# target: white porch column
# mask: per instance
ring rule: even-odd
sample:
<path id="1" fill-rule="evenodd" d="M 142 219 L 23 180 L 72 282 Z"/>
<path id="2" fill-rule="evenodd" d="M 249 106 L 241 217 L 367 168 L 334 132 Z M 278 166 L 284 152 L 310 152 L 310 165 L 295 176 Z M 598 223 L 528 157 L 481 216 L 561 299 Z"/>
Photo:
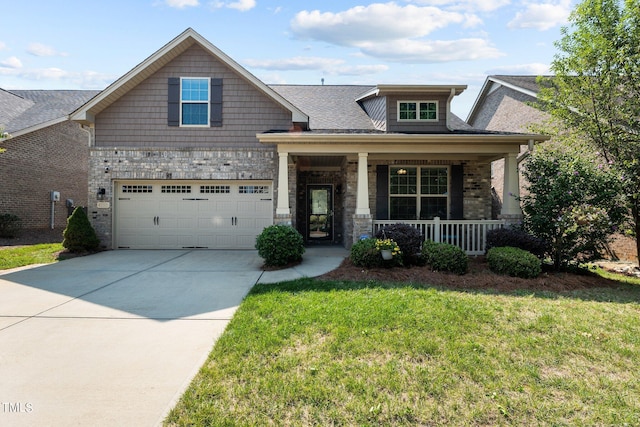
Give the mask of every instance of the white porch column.
<path id="1" fill-rule="evenodd" d="M 290 215 L 289 197 L 288 174 L 288 152 L 279 152 L 278 187 L 278 195 L 277 200 L 276 215 Z"/>
<path id="2" fill-rule="evenodd" d="M 517 153 L 510 153 L 505 156 L 504 172 L 503 199 L 501 214 L 511 216 L 521 216 L 522 212 L 520 208 L 519 197 L 519 177 L 517 165 Z"/>
<path id="3" fill-rule="evenodd" d="M 369 198 L 368 173 L 367 168 L 368 153 L 358 153 L 358 166 L 357 189 L 356 209 L 355 214 L 358 215 L 370 215 Z"/>

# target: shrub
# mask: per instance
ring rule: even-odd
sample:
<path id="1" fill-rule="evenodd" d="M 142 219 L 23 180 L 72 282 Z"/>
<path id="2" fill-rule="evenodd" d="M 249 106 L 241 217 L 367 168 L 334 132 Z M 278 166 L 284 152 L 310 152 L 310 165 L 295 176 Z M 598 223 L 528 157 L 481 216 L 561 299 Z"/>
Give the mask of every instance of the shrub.
<path id="1" fill-rule="evenodd" d="M 401 223 L 388 225 L 378 230 L 375 237 L 379 239 L 393 239 L 398 245 L 403 255 L 403 262 L 407 265 L 417 265 L 421 263 L 421 252 L 423 237 L 418 229 L 407 224 Z"/>
<path id="2" fill-rule="evenodd" d="M 0 214 L 0 237 L 11 238 L 17 237 L 20 233 L 22 229 L 21 219 L 17 216 L 9 213 Z"/>
<path id="3" fill-rule="evenodd" d="M 536 278 L 541 272 L 541 261 L 536 256 L 529 252 L 519 248 L 511 247 L 494 247 L 487 252 L 486 259 L 490 269 L 496 273 L 517 277 L 526 278 Z"/>
<path id="4" fill-rule="evenodd" d="M 502 228 L 492 230 L 487 233 L 486 247 L 487 251 L 494 247 L 514 247 L 522 249 L 529 252 L 542 259 L 545 255 L 548 249 L 548 245 L 544 240 L 534 236 L 522 230 L 515 228 Z"/>
<path id="5" fill-rule="evenodd" d="M 68 250 L 73 253 L 96 250 L 100 243 L 94 229 L 89 221 L 85 211 L 83 207 L 77 207 L 72 214 L 67 220 L 67 226 L 62 234 L 64 238 L 62 244 Z"/>
<path id="6" fill-rule="evenodd" d="M 457 246 L 446 243 L 438 243 L 431 241 L 425 241 L 422 248 L 422 252 L 427 264 L 429 264 L 434 271 L 446 271 L 458 274 L 464 274 L 467 272 L 468 264 L 468 258 L 465 252 Z"/>
<path id="7" fill-rule="evenodd" d="M 290 226 L 286 225 L 272 225 L 265 228 L 259 236 L 257 236 L 255 248 L 258 250 L 258 254 L 265 260 L 265 265 L 270 266 L 282 266 L 302 260 L 302 256 L 305 251 L 303 237 L 297 230 Z"/>
<path id="8" fill-rule="evenodd" d="M 374 238 L 366 238 L 354 243 L 350 252 L 350 258 L 353 264 L 358 267 L 369 268 L 382 266 L 383 261 L 376 244 L 378 240 Z"/>

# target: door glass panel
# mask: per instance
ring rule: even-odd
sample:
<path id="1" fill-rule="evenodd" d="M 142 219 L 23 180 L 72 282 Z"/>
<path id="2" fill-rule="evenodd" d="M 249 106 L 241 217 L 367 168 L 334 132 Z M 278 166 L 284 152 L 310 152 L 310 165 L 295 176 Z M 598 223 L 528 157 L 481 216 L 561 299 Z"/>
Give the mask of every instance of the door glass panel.
<path id="1" fill-rule="evenodd" d="M 332 209 L 331 186 L 316 186 L 308 188 L 308 239 L 313 240 L 332 240 Z"/>

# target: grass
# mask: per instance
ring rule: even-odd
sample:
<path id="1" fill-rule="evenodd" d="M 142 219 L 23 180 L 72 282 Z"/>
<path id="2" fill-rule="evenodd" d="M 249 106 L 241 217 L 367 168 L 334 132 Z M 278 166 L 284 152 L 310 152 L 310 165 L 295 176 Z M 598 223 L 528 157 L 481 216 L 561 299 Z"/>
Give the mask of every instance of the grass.
<path id="1" fill-rule="evenodd" d="M 271 425 L 409 425 L 640 425 L 640 286 L 621 283 L 619 289 L 602 288 L 568 294 L 507 294 L 456 292 L 429 287 L 343 282 L 321 282 L 309 278 L 292 282 L 256 286 L 245 299 L 194 381 L 165 421 L 166 425 L 220 426 Z"/>
<path id="2" fill-rule="evenodd" d="M 35 264 L 43 264 L 56 262 L 60 252 L 64 249 L 61 243 L 55 243 L 51 244 L 40 244 L 0 250 L 0 270 L 4 270 L 14 268 Z"/>

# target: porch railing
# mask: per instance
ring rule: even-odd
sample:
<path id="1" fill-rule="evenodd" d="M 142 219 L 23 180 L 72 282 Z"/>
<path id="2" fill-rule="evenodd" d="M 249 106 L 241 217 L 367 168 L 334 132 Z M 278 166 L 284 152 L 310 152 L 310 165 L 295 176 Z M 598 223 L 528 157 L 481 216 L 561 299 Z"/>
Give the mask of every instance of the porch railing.
<path id="1" fill-rule="evenodd" d="M 437 242 L 442 242 L 452 244 L 457 246 L 464 250 L 468 255 L 484 255 L 486 248 L 486 236 L 488 231 L 495 229 L 504 227 L 504 220 L 441 220 L 438 216 L 432 220 L 417 220 L 413 221 L 401 220 L 374 220 L 373 227 L 374 236 L 381 227 L 400 222 L 408 224 L 418 229 L 426 240 L 431 240 Z"/>

